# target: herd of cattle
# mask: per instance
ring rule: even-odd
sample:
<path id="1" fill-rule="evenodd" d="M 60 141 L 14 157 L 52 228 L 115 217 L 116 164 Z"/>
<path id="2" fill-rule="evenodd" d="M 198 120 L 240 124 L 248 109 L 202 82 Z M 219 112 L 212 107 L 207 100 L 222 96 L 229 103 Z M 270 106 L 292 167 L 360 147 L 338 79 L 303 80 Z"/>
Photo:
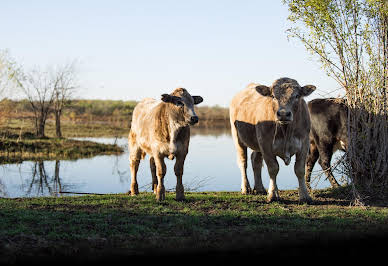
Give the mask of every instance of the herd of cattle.
<path id="1" fill-rule="evenodd" d="M 296 80 L 288 78 L 279 78 L 269 87 L 263 85 L 252 83 L 234 96 L 229 107 L 230 115 L 231 132 L 237 153 L 237 163 L 241 173 L 241 194 L 267 194 L 267 202 L 278 200 L 280 195 L 275 181 L 280 167 L 275 157 L 280 157 L 288 166 L 292 156 L 296 156 L 294 171 L 299 183 L 299 201 L 308 203 L 312 201 L 309 193 L 311 172 L 317 160 L 326 174 L 333 187 L 339 186 L 331 171 L 330 164 L 331 158 L 334 152 L 339 149 L 346 150 L 347 144 L 346 124 L 347 118 L 347 108 L 343 100 L 333 98 L 312 100 L 307 105 L 303 98 L 309 95 L 315 90 L 315 86 L 311 85 L 300 86 Z M 182 178 L 185 159 L 188 152 L 190 136 L 190 126 L 198 123 L 198 117 L 195 112 L 194 105 L 201 103 L 204 99 L 200 96 L 192 96 L 185 88 L 177 88 L 170 94 L 163 94 L 161 100 L 147 98 L 138 103 L 134 110 L 128 139 L 131 180 L 131 195 L 138 195 L 137 173 L 140 161 L 148 154 L 152 176 L 152 188 L 158 201 L 165 199 L 164 177 L 166 173 L 164 158 L 175 159 L 174 171 L 177 178 L 176 193 L 176 201 L 185 199 Z M 252 190 L 247 177 L 247 148 L 252 149 L 251 160 L 254 176 L 254 186 Z M 261 175 L 263 159 L 267 166 L 270 178 L 268 194 L 263 185 Z"/>

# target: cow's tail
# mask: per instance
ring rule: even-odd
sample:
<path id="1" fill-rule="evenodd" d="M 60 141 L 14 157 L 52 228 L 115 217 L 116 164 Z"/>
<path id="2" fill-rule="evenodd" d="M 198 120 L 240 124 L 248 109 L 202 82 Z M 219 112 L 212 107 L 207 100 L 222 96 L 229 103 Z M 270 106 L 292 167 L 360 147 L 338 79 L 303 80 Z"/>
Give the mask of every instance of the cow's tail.
<path id="1" fill-rule="evenodd" d="M 137 146 L 136 145 L 136 135 L 131 129 L 128 136 L 128 141 L 129 143 L 128 148 L 133 147 Z M 141 147 L 137 147 L 137 148 L 142 151 L 139 152 L 141 152 L 140 157 L 142 161 L 145 158 L 146 154 L 147 153 L 139 148 Z"/>
<path id="2" fill-rule="evenodd" d="M 136 135 L 131 129 L 128 136 L 128 138 L 129 144 L 133 146 L 135 145 L 136 141 Z"/>

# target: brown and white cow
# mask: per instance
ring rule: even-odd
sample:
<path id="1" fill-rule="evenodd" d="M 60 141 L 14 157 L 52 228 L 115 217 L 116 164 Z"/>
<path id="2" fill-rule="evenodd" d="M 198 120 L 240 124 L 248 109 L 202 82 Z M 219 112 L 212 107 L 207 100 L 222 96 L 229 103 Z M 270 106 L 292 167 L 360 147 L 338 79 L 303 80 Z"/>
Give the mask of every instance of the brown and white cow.
<path id="1" fill-rule="evenodd" d="M 288 78 L 279 78 L 269 87 L 252 83 L 235 95 L 230 104 L 230 119 L 232 135 L 237 152 L 237 162 L 241 171 L 242 181 L 241 188 L 242 194 L 255 193 L 266 193 L 262 183 L 261 172 L 263 158 L 267 166 L 270 180 L 267 198 L 267 202 L 280 199 L 276 183 L 276 179 L 279 169 L 277 156 L 283 159 L 286 165 L 290 164 L 291 156 L 296 155 L 294 170 L 299 182 L 299 202 L 311 202 L 312 200 L 308 193 L 304 177 L 305 171 L 305 162 L 309 147 L 310 118 L 307 107 L 303 97 L 312 93 L 316 87 L 312 85 L 300 86 L 296 80 Z M 252 149 L 251 159 L 255 182 L 253 192 L 250 187 L 246 172 L 247 164 L 247 148 Z"/>
<path id="2" fill-rule="evenodd" d="M 339 185 L 333 175 L 330 165 L 333 153 L 338 150 L 346 151 L 347 147 L 347 114 L 348 110 L 344 100 L 339 98 L 329 98 L 325 99 L 317 99 L 311 100 L 308 104 L 311 119 L 310 142 L 310 150 L 306 162 L 306 171 L 305 176 L 307 187 L 310 188 L 310 183 L 311 173 L 317 160 L 321 166 L 332 186 L 333 187 L 338 187 Z"/>
<path id="3" fill-rule="evenodd" d="M 177 178 L 176 193 L 176 200 L 184 200 L 184 188 L 182 182 L 183 169 L 186 156 L 188 152 L 190 136 L 190 125 L 195 125 L 198 121 L 198 117 L 194 110 L 194 105 L 201 103 L 204 99 L 200 96 L 191 96 L 187 90 L 183 88 L 177 88 L 170 94 L 163 94 L 161 100 L 156 100 L 151 98 L 147 98 L 138 103 L 133 112 L 131 127 L 128 139 L 130 155 L 131 187 L 131 195 L 138 195 L 137 173 L 140 160 L 144 158 L 147 153 L 150 157 L 150 165 L 152 177 L 152 187 L 158 201 L 165 200 L 164 177 L 166 173 L 166 166 L 163 158 L 176 159 L 174 170 Z"/>

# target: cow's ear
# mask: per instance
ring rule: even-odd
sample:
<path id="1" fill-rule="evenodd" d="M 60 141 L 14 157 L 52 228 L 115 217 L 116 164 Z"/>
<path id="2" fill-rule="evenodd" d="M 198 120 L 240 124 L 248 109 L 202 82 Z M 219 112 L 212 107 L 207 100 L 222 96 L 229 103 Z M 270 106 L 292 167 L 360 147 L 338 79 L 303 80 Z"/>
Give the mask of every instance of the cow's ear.
<path id="1" fill-rule="evenodd" d="M 306 85 L 302 87 L 301 88 L 301 96 L 307 96 L 311 94 L 316 88 L 314 85 Z"/>
<path id="2" fill-rule="evenodd" d="M 162 94 L 161 96 L 161 100 L 164 102 L 168 103 L 172 101 L 172 99 L 171 95 L 167 94 Z"/>
<path id="3" fill-rule="evenodd" d="M 180 97 L 174 96 L 167 94 L 162 94 L 161 100 L 164 102 L 169 103 L 171 103 L 178 106 L 182 106 L 184 105 L 183 102 L 182 102 Z"/>
<path id="4" fill-rule="evenodd" d="M 200 103 L 203 102 L 203 98 L 200 96 L 192 96 L 192 97 L 194 101 L 194 103 L 195 105 Z"/>
<path id="5" fill-rule="evenodd" d="M 255 87 L 256 91 L 262 95 L 265 96 L 271 96 L 272 93 L 271 88 L 268 87 L 264 85 L 259 85 Z"/>

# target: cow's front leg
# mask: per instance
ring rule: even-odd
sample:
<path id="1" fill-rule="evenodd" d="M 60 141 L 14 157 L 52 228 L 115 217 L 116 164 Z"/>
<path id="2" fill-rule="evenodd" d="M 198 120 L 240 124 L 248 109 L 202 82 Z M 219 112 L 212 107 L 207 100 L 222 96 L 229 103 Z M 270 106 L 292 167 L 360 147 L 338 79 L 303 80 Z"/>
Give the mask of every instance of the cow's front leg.
<path id="1" fill-rule="evenodd" d="M 311 203 L 312 199 L 309 194 L 306 186 L 305 177 L 305 165 L 307 152 L 301 152 L 296 154 L 296 159 L 294 167 L 294 171 L 298 179 L 299 187 L 299 201 L 302 203 Z"/>
<path id="2" fill-rule="evenodd" d="M 270 156 L 265 156 L 264 159 L 267 165 L 268 171 L 270 178 L 269 188 L 268 189 L 267 202 L 270 202 L 279 200 L 280 198 L 276 182 L 276 178 L 279 171 L 279 165 L 276 159 L 276 157 Z"/>
<path id="3" fill-rule="evenodd" d="M 183 171 L 185 158 L 186 156 L 181 155 L 177 155 L 175 164 L 174 169 L 177 180 L 176 189 L 176 200 L 179 201 L 184 200 L 185 198 L 184 193 L 184 189 L 182 181 Z"/>
<path id="4" fill-rule="evenodd" d="M 155 156 L 154 157 L 156 169 L 156 173 L 158 184 L 157 183 L 156 194 L 156 199 L 157 201 L 161 201 L 165 199 L 165 192 L 164 181 L 164 177 L 166 173 L 166 165 L 165 165 L 163 156 L 159 155 Z"/>

